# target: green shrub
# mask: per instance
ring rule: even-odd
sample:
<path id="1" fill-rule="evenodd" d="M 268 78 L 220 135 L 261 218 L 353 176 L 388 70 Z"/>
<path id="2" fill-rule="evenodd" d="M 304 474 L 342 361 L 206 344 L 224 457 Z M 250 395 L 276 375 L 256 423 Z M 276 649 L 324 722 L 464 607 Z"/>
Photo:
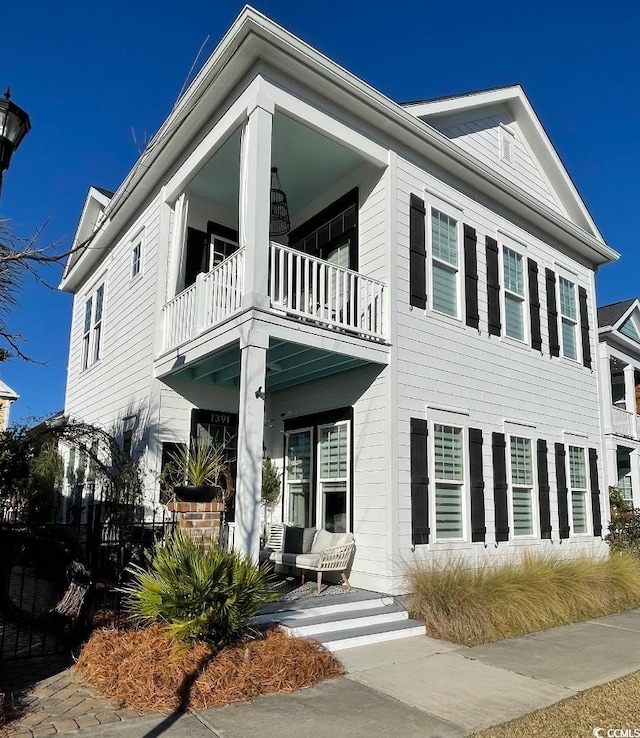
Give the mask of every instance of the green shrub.
<path id="1" fill-rule="evenodd" d="M 407 581 L 412 592 L 410 608 L 413 616 L 425 621 L 429 635 L 468 645 L 475 645 L 605 615 L 640 606 L 640 558 L 628 553 L 621 553 L 600 558 L 581 556 L 576 558 L 526 555 L 500 565 L 482 564 L 476 569 L 469 568 L 468 562 L 454 559 L 444 563 L 413 562 L 406 565 Z"/>
<path id="2" fill-rule="evenodd" d="M 609 528 L 609 532 L 605 539 L 613 552 L 628 552 L 640 556 L 640 508 L 622 510 L 613 516 Z"/>
<path id="3" fill-rule="evenodd" d="M 237 553 L 215 548 L 206 549 L 177 529 L 174 534 L 153 548 L 147 570 L 136 565 L 128 568 L 134 580 L 123 589 L 126 607 L 136 620 L 144 624 L 160 623 L 166 626 L 172 637 L 178 640 L 203 640 L 220 647 L 229 644 L 247 631 L 251 619 L 263 605 L 276 598 L 271 592 L 269 575 L 249 559 Z"/>

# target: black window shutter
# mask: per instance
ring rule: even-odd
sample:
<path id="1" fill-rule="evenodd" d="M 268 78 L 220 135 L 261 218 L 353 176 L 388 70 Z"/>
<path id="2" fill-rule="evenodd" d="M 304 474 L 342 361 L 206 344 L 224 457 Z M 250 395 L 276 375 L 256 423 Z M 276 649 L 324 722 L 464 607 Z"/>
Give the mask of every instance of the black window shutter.
<path id="1" fill-rule="evenodd" d="M 578 289 L 579 301 L 580 324 L 582 341 L 582 347 L 583 365 L 591 369 L 592 365 L 590 339 L 590 333 L 588 313 L 587 302 L 587 293 L 585 288 L 579 287 Z"/>
<path id="2" fill-rule="evenodd" d="M 464 229 L 465 280 L 466 325 L 477 329 L 479 325 L 478 298 L 477 243 L 477 238 L 475 229 L 465 224 Z"/>
<path id="3" fill-rule="evenodd" d="M 425 230 L 425 217 L 426 213 L 424 201 L 411 193 L 410 202 L 410 304 L 415 307 L 426 309 L 426 253 Z"/>
<path id="4" fill-rule="evenodd" d="M 471 493 L 471 530 L 473 542 L 484 542 L 486 535 L 484 493 L 483 460 L 483 437 L 481 429 L 469 428 L 469 458 Z"/>
<path id="5" fill-rule="evenodd" d="M 509 537 L 508 508 L 508 501 L 507 497 L 508 489 L 506 470 L 506 446 L 505 435 L 502 433 L 493 432 L 492 437 L 493 472 L 494 480 L 494 496 L 495 518 L 496 541 L 507 541 Z"/>
<path id="6" fill-rule="evenodd" d="M 487 285 L 488 313 L 488 331 L 490 335 L 500 335 L 501 331 L 500 308 L 500 289 L 499 272 L 498 245 L 496 239 L 486 236 Z"/>
<path id="7" fill-rule="evenodd" d="M 550 491 L 548 469 L 548 455 L 547 442 L 543 439 L 538 439 L 537 444 L 537 462 L 539 503 L 541 539 L 550 539 L 552 530 L 550 511 Z"/>
<path id="8" fill-rule="evenodd" d="M 559 356 L 560 349 L 558 335 L 558 318 L 556 296 L 556 274 L 551 270 L 546 268 L 545 272 L 546 284 L 547 306 L 549 341 L 549 347 L 550 355 L 555 357 Z"/>
<path id="9" fill-rule="evenodd" d="M 540 307 L 538 277 L 538 266 L 536 262 L 529 258 L 527 262 L 528 266 L 529 305 L 530 315 L 531 341 L 532 348 L 536 350 L 542 350 L 542 344 L 540 318 Z"/>
<path id="10" fill-rule="evenodd" d="M 429 517 L 427 443 L 428 433 L 427 421 L 411 417 L 410 444 L 411 504 L 412 538 L 413 545 L 429 543 Z"/>
<path id="11" fill-rule="evenodd" d="M 598 469 L 598 456 L 595 448 L 589 448 L 588 452 L 589 456 L 590 487 L 591 491 L 593 530 L 594 536 L 602 536 L 602 521 L 600 501 L 600 493 Z"/>
<path id="12" fill-rule="evenodd" d="M 559 535 L 560 539 L 565 539 L 569 537 L 568 497 L 565 460 L 566 452 L 564 444 L 560 443 L 555 443 L 555 458 L 558 506 L 559 530 Z"/>

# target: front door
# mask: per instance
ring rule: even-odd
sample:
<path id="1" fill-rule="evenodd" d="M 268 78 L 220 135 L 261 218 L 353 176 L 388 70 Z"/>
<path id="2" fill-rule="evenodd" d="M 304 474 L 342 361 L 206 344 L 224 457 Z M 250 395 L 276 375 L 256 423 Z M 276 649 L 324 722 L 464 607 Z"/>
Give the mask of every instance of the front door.
<path id="1" fill-rule="evenodd" d="M 351 422 L 349 418 L 314 423 L 303 427 L 287 430 L 285 434 L 285 522 L 304 527 L 313 526 L 333 532 L 345 532 L 350 530 L 351 512 Z"/>

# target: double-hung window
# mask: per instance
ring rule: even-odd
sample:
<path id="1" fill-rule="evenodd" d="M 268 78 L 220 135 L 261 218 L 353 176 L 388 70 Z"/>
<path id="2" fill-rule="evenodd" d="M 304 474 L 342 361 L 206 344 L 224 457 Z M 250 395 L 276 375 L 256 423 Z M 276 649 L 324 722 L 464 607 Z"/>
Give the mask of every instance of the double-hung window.
<path id="1" fill-rule="evenodd" d="M 584 448 L 573 446 L 569 446 L 569 461 L 572 525 L 573 534 L 584 534 L 588 533 L 587 513 L 587 481 L 585 455 Z"/>
<path id="2" fill-rule="evenodd" d="M 463 523 L 464 473 L 463 432 L 462 428 L 451 426 L 434 424 L 434 463 L 436 539 L 462 539 L 464 534 Z"/>
<path id="3" fill-rule="evenodd" d="M 134 243 L 131 253 L 131 279 L 133 280 L 141 274 L 142 266 L 142 237 L 139 237 Z"/>
<path id="4" fill-rule="evenodd" d="M 104 283 L 99 285 L 96 290 L 85 300 L 83 328 L 82 351 L 82 370 L 86 369 L 91 365 L 99 361 L 102 355 L 102 346 L 104 299 L 104 293 L 105 289 Z"/>
<path id="5" fill-rule="evenodd" d="M 521 341 L 525 341 L 525 323 L 524 316 L 525 288 L 523 256 L 507 247 L 503 247 L 504 304 L 505 316 L 505 332 L 507 336 Z"/>
<path id="6" fill-rule="evenodd" d="M 577 359 L 577 321 L 576 298 L 576 287 L 574 283 L 564 277 L 560 276 L 559 281 L 560 308 L 561 320 L 562 344 L 562 353 L 564 357 L 571 359 Z"/>
<path id="7" fill-rule="evenodd" d="M 534 535 L 533 506 L 533 489 L 534 491 L 531 439 L 514 436 L 510 436 L 510 461 L 513 532 L 514 537 Z"/>
<path id="8" fill-rule="evenodd" d="M 431 209 L 431 246 L 432 268 L 432 306 L 435 311 L 458 318 L 459 228 L 457 220 L 436 209 Z"/>
<path id="9" fill-rule="evenodd" d="M 82 356 L 82 369 L 86 369 L 89 365 L 90 355 L 91 329 L 93 312 L 93 297 L 89 297 L 85 303 L 83 333 Z"/>

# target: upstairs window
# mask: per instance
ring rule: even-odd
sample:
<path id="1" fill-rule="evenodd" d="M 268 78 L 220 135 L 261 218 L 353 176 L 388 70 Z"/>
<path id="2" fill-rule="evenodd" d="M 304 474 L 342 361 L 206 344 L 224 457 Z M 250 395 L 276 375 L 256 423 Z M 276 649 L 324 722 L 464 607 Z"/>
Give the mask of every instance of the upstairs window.
<path id="1" fill-rule="evenodd" d="M 135 279 L 139 275 L 141 274 L 142 266 L 142 238 L 139 238 L 134 244 L 131 254 L 131 279 Z"/>
<path id="2" fill-rule="evenodd" d="M 458 318 L 458 289 L 459 255 L 458 221 L 436 209 L 431 209 L 431 246 L 432 268 L 432 306 L 435 311 Z"/>
<path id="3" fill-rule="evenodd" d="M 562 337 L 562 355 L 567 358 L 577 360 L 577 320 L 576 297 L 576 288 L 575 284 L 560 275 L 559 282 L 560 306 Z"/>
<path id="4" fill-rule="evenodd" d="M 463 539 L 463 498 L 464 480 L 463 433 L 462 428 L 435 424 L 434 429 L 434 462 L 436 539 Z"/>
<path id="5" fill-rule="evenodd" d="M 91 365 L 99 361 L 102 356 L 102 334 L 104 303 L 104 284 L 101 284 L 85 302 L 83 329 L 82 354 L 82 370 L 86 369 Z"/>
<path id="6" fill-rule="evenodd" d="M 525 288 L 523 256 L 504 246 L 503 254 L 504 296 L 505 320 L 505 332 L 507 336 L 521 341 L 525 340 L 524 306 L 525 298 Z"/>

